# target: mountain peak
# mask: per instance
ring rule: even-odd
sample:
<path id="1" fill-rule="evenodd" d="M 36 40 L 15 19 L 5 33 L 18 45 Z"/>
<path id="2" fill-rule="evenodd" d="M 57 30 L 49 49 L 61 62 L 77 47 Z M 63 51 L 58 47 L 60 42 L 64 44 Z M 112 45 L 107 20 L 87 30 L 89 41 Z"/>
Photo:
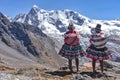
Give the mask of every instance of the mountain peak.
<path id="1" fill-rule="evenodd" d="M 43 9 L 38 7 L 37 5 L 33 5 L 32 9 L 30 9 L 36 12 L 40 12 L 38 11 L 42 12 L 46 12 L 47 11 Z"/>
<path id="2" fill-rule="evenodd" d="M 36 5 L 33 5 L 32 9 L 33 8 L 40 8 Z"/>
<path id="3" fill-rule="evenodd" d="M 32 9 L 31 10 L 36 12 L 40 11 L 39 7 L 37 5 L 33 5 Z"/>
<path id="4" fill-rule="evenodd" d="M 38 6 L 37 5 L 33 5 L 33 6 L 29 12 L 28 14 L 33 14 L 33 15 L 38 13 L 40 10 Z"/>

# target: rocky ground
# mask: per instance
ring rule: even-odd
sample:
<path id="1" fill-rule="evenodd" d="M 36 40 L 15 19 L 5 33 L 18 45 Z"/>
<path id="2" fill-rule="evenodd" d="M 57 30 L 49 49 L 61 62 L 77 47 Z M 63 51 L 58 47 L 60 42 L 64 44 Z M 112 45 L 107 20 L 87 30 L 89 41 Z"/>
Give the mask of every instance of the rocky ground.
<path id="1" fill-rule="evenodd" d="M 83 65 L 80 66 L 80 73 L 77 73 L 75 72 L 71 74 L 69 71 L 69 69 L 65 66 L 62 67 L 58 69 L 48 69 L 44 68 L 40 69 L 36 67 L 24 68 L 15 69 L 8 66 L 2 66 L 1 64 L 0 69 L 0 80 L 120 80 L 120 63 L 115 63 L 109 61 L 104 63 L 105 64 L 104 68 L 104 72 L 102 75 L 100 72 L 99 65 L 98 63 L 97 69 L 97 73 L 92 73 L 92 70 L 91 65 L 89 62 L 87 65 L 87 63 Z M 75 67 L 73 65 L 74 71 L 76 71 Z"/>

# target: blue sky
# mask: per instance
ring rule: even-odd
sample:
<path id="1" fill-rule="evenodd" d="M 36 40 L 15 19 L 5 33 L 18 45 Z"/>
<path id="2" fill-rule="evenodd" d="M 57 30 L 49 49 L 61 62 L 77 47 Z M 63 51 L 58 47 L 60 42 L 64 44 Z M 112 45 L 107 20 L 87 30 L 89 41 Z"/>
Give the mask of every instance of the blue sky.
<path id="1" fill-rule="evenodd" d="M 108 20 L 120 18 L 120 0 L 0 0 L 0 12 L 1 12 L 7 15 L 8 16 L 13 17 L 19 13 L 28 13 L 30 9 L 31 9 L 33 5 L 36 5 L 40 8 L 42 8 L 46 10 L 61 10 L 68 9 L 78 12 L 83 15 L 92 19 L 95 19 Z"/>

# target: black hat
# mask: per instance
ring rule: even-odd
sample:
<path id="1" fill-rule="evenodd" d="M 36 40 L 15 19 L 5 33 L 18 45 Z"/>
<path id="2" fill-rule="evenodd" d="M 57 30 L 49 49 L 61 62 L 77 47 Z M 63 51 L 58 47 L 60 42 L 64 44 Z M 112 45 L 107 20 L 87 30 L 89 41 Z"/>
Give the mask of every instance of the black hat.
<path id="1" fill-rule="evenodd" d="M 97 30 L 101 31 L 101 24 L 97 24 L 95 28 Z"/>
<path id="2" fill-rule="evenodd" d="M 75 29 L 75 28 L 72 22 L 70 22 L 68 26 L 68 29 Z"/>

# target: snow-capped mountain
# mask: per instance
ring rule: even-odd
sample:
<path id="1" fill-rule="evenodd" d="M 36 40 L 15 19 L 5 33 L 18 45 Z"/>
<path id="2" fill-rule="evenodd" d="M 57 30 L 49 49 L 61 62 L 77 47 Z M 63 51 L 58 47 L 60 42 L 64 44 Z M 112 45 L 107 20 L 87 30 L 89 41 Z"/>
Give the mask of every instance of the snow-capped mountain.
<path id="1" fill-rule="evenodd" d="M 77 30 L 81 32 L 82 33 L 87 34 L 85 33 L 90 34 L 90 29 L 91 27 L 95 27 L 96 24 L 99 23 L 103 25 L 102 30 L 107 32 L 108 33 L 110 31 L 114 31 L 120 34 L 120 20 L 116 19 L 118 20 L 103 21 L 105 20 L 96 20 L 90 19 L 80 14 L 80 13 L 69 10 L 53 10 L 49 11 L 47 10 L 41 9 L 35 5 L 34 5 L 28 13 L 29 14 L 19 14 L 15 17 L 13 21 L 22 22 L 22 23 L 26 23 L 37 26 L 38 27 L 45 33 L 49 34 L 50 33 L 61 34 L 59 33 L 65 32 L 69 22 L 71 21 L 73 22 L 76 29 Z"/>
<path id="2" fill-rule="evenodd" d="M 119 34 L 120 36 L 120 21 L 119 19 L 113 20 L 96 20 L 88 18 L 84 16 L 77 12 L 75 12 L 71 10 L 52 10 L 50 11 L 39 8 L 35 4 L 27 14 L 19 14 L 15 17 L 13 21 L 25 23 L 33 25 L 40 28 L 45 34 L 49 35 L 54 38 L 57 38 L 58 40 L 62 40 L 61 35 L 62 34 L 67 30 L 68 23 L 72 21 L 73 22 L 76 29 L 81 35 L 82 39 L 81 37 L 81 44 L 84 46 L 88 46 L 88 37 L 90 34 L 90 29 L 95 27 L 97 23 L 101 24 L 102 26 L 102 31 L 106 33 L 109 37 L 109 35 L 118 36 L 113 38 L 115 38 L 120 39 L 117 37 L 120 37 Z M 111 50 L 115 53 L 117 53 L 117 54 L 118 55 L 115 55 L 120 57 L 120 55 L 118 54 L 119 52 L 120 53 L 119 47 L 120 43 L 115 44 L 117 43 L 115 42 L 111 42 L 109 43 L 108 44 Z M 119 39 L 118 42 L 120 41 Z M 113 47 L 114 45 L 114 49 Z"/>
<path id="3" fill-rule="evenodd" d="M 34 5 L 30 11 L 29 12 L 29 13 L 25 15 L 24 13 L 23 15 L 21 14 L 17 15 L 14 19 L 14 21 L 25 23 L 26 23 L 37 26 L 44 32 L 47 33 L 58 33 L 58 34 L 62 32 L 65 32 L 66 30 L 66 28 L 69 22 L 72 21 L 77 25 L 74 26 L 80 30 L 79 26 L 80 27 L 82 27 L 82 25 L 86 24 L 84 23 L 89 23 L 91 20 L 88 18 L 83 16 L 76 12 L 74 12 L 70 10 L 61 10 L 61 11 L 59 10 L 55 11 L 53 10 L 49 11 L 41 9 Z M 86 26 L 88 26 L 87 24 Z"/>

